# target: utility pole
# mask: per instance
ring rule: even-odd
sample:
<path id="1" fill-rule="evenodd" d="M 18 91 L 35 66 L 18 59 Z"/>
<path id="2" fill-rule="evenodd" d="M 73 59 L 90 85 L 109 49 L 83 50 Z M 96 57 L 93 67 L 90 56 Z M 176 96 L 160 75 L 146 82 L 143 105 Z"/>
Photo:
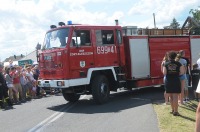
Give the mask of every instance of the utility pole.
<path id="1" fill-rule="evenodd" d="M 155 17 L 155 13 L 153 13 L 154 25 L 154 29 L 156 29 L 156 24 Z"/>

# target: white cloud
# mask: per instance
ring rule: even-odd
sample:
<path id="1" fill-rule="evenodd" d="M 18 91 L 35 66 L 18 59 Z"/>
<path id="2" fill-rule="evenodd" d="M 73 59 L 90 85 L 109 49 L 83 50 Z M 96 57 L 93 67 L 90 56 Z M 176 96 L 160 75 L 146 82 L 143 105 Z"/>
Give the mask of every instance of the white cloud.
<path id="1" fill-rule="evenodd" d="M 60 21 L 66 22 L 71 19 L 75 23 L 87 24 L 96 25 L 115 25 L 114 19 L 119 19 L 119 24 L 123 26 L 132 25 L 140 27 L 153 27 L 153 13 L 157 14 L 156 15 L 156 22 L 159 27 L 163 27 L 163 25 L 169 25 L 173 17 L 184 16 L 186 20 L 187 14 L 182 14 L 185 12 L 189 12 L 189 9 L 193 9 L 198 8 L 199 0 L 182 0 L 181 2 L 178 0 L 171 0 L 167 1 L 159 0 L 123 0 L 125 1 L 117 0 L 52 0 L 3 0 L 0 5 L 0 26 L 1 30 L 0 35 L 0 50 L 1 48 L 0 57 L 3 61 L 5 58 L 15 54 L 17 55 L 29 53 L 34 50 L 37 43 L 43 43 L 45 33 L 49 28 L 50 25 L 55 24 L 57 25 Z"/>
<path id="2" fill-rule="evenodd" d="M 155 13 L 156 23 L 157 21 L 158 27 L 162 27 L 167 23 L 169 24 L 174 17 L 176 18 L 180 15 L 182 15 L 181 13 L 185 12 L 186 10 L 187 14 L 185 14 L 185 18 L 183 19 L 186 19 L 189 14 L 189 8 L 198 8 L 196 7 L 195 7 L 199 0 L 189 0 L 191 1 L 183 0 L 184 1 L 176 0 L 170 0 L 166 1 L 160 0 L 142 0 L 139 2 L 134 4 L 130 10 L 129 9 L 128 15 L 132 16 L 136 16 L 142 18 L 142 20 L 145 16 L 146 22 L 142 22 L 142 24 L 146 23 L 146 25 L 153 27 L 153 13 Z"/>

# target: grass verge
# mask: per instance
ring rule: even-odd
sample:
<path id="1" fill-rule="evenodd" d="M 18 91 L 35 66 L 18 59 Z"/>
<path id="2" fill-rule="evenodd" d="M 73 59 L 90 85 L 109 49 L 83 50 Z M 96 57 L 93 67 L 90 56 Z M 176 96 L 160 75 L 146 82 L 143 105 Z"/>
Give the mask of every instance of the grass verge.
<path id="1" fill-rule="evenodd" d="M 194 132 L 195 124 L 196 109 L 198 104 L 198 102 L 194 100 L 190 100 L 188 103 L 179 106 L 179 110 L 178 110 L 181 116 L 172 116 L 174 115 L 170 113 L 171 111 L 171 107 L 170 105 L 166 105 L 162 102 L 163 103 L 153 103 L 153 106 L 155 111 L 157 115 L 159 126 L 160 132 Z"/>

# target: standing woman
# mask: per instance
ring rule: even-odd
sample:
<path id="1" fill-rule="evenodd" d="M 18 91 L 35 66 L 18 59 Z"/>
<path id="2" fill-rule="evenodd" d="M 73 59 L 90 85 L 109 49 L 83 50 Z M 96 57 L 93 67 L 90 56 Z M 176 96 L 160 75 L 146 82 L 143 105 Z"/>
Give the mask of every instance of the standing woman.
<path id="1" fill-rule="evenodd" d="M 10 74 L 10 68 L 6 68 L 6 71 L 5 78 L 9 93 L 9 97 L 12 101 L 12 103 L 18 103 L 16 102 L 19 100 L 15 100 L 15 102 L 14 102 L 14 98 L 13 98 L 15 93 L 16 96 L 17 92 L 13 84 L 13 78 Z"/>
<path id="2" fill-rule="evenodd" d="M 168 52 L 166 52 L 164 57 L 163 58 L 162 62 L 161 63 L 161 73 L 163 69 L 163 67 L 164 67 L 166 62 L 168 62 Z M 171 104 L 169 102 L 169 96 L 166 92 L 166 88 L 164 94 L 165 102 L 166 106 L 167 104 Z M 164 82 L 165 82 L 166 76 L 164 76 L 163 81 Z"/>
<path id="3" fill-rule="evenodd" d="M 180 57 L 182 56 L 178 53 L 175 59 L 175 61 L 177 61 L 181 63 L 183 65 L 184 69 L 184 74 L 180 76 L 179 77 L 181 81 L 181 94 L 179 96 L 180 103 L 183 104 L 186 102 L 186 99 L 183 98 L 187 97 L 187 102 L 189 98 L 188 97 L 188 82 L 186 74 L 187 67 L 186 69 L 187 63 L 188 62 L 184 59 Z"/>
<path id="4" fill-rule="evenodd" d="M 172 51 L 171 50 L 168 54 L 169 60 L 170 61 L 166 62 L 164 67 L 163 68 L 163 73 L 166 77 L 165 81 L 165 85 L 166 93 L 169 95 L 171 104 L 172 112 L 174 116 L 178 116 L 179 115 L 178 110 L 178 94 L 182 93 L 181 92 L 181 83 L 179 77 L 180 74 L 181 76 L 184 72 L 184 68 L 181 64 L 180 62 L 175 61 L 176 55 L 177 55 L 176 52 Z"/>

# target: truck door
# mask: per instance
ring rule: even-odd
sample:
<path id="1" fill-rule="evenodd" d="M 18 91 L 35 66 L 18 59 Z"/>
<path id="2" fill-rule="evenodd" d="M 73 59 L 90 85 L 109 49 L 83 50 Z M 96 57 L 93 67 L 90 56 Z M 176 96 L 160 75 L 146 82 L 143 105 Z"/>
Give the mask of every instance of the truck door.
<path id="1" fill-rule="evenodd" d="M 70 74 L 71 78 L 83 78 L 87 76 L 87 73 L 88 69 L 94 66 L 94 62 L 92 42 L 91 31 L 87 29 L 78 29 L 73 32 L 71 43 L 70 45 L 69 56 Z"/>
<path id="2" fill-rule="evenodd" d="M 112 30 L 107 29 L 103 30 L 102 29 L 100 30 L 95 30 L 95 41 L 96 45 L 94 47 L 94 51 L 95 57 L 94 55 L 95 61 L 95 66 L 100 67 L 111 66 L 115 66 L 119 65 L 119 56 L 117 55 L 118 51 L 116 46 L 115 37 L 115 30 L 111 29 Z"/>

